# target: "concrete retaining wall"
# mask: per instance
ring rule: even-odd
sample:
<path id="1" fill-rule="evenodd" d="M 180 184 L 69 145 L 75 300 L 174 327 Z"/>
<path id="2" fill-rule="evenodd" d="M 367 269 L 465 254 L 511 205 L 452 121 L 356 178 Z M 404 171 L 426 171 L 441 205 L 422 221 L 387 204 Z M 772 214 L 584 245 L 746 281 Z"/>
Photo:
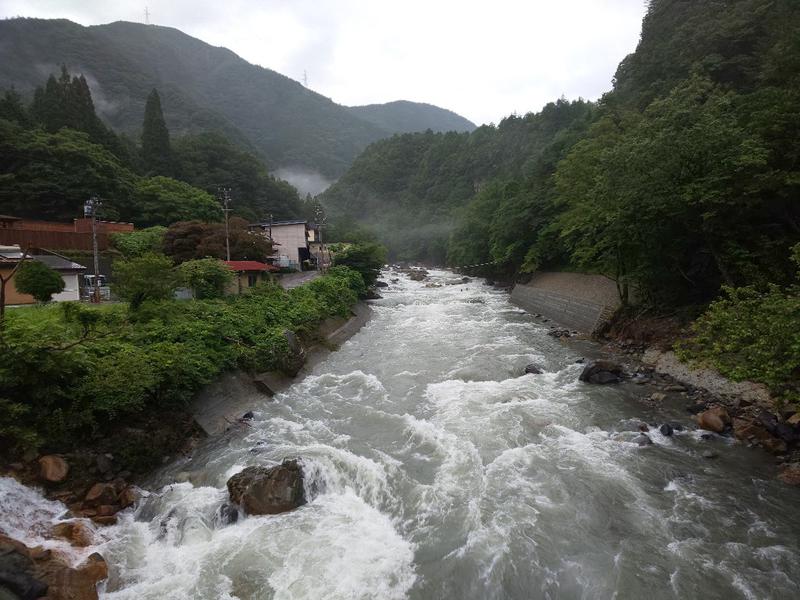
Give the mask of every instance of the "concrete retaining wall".
<path id="1" fill-rule="evenodd" d="M 360 330 L 371 317 L 373 311 L 366 303 L 360 302 L 352 308 L 352 315 L 349 319 L 339 318 L 327 319 L 320 327 L 318 332 L 323 344 L 307 349 L 306 364 L 297 376 L 292 378 L 278 372 L 261 373 L 254 377 L 239 371 L 224 374 L 220 379 L 203 389 L 194 400 L 191 409 L 196 423 L 210 436 L 224 431 L 245 413 L 264 401 L 265 397 L 280 393 L 304 377 L 307 372 L 327 356 L 331 349 L 339 346 Z"/>
<path id="2" fill-rule="evenodd" d="M 537 273 L 529 283 L 516 285 L 512 290 L 511 301 L 530 313 L 538 313 L 565 327 L 587 333 L 593 332 L 603 323 L 609 319 L 620 305 L 618 293 L 615 282 L 605 276 L 574 273 Z"/>

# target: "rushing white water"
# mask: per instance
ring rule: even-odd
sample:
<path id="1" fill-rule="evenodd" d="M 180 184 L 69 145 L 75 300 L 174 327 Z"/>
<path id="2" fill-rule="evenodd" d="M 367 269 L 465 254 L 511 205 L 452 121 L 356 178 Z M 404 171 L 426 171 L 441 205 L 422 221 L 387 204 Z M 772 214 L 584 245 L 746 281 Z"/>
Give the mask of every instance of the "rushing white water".
<path id="1" fill-rule="evenodd" d="M 403 278 L 375 304 L 376 315 L 362 331 L 285 393 L 256 407 L 253 423 L 207 445 L 190 461 L 168 466 L 152 484 L 157 491 L 100 534 L 106 541 L 96 548 L 112 566 L 105 599 L 362 599 L 701 598 L 796 598 L 800 577 L 800 492 L 774 481 L 774 467 L 766 455 L 721 438 L 704 440 L 691 429 L 667 438 L 651 430 L 654 445 L 643 448 L 632 442 L 639 422 L 689 421 L 681 406 L 656 408 L 638 401 L 648 390 L 632 385 L 601 387 L 579 383 L 578 349 L 546 336 L 547 329 L 509 304 L 506 295 L 476 283 L 430 288 Z M 302 458 L 310 503 L 285 515 L 240 518 L 235 524 L 222 524 L 218 511 L 226 499 L 225 480 L 247 465 L 273 464 L 288 456 Z M 537 362 L 547 370 L 543 375 L 519 375 L 527 363 Z M 712 462 L 701 455 L 711 445 L 721 456 Z M 453 275 L 435 271 L 434 278 L 443 282 Z"/>

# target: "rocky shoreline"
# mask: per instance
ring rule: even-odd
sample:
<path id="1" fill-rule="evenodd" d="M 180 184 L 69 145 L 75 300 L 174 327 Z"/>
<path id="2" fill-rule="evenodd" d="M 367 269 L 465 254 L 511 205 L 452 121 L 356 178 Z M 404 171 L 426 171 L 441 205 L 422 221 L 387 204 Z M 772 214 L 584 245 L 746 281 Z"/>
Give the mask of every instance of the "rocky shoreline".
<path id="1" fill-rule="evenodd" d="M 632 364 L 628 380 L 635 385 L 655 387 L 656 391 L 643 399 L 650 404 L 659 405 L 668 401 L 682 403 L 697 427 L 721 436 L 732 438 L 750 447 L 762 450 L 775 457 L 776 477 L 788 485 L 800 485 L 800 413 L 792 411 L 782 412 L 776 409 L 777 405 L 764 385 L 752 382 L 735 382 L 710 369 L 698 368 L 682 363 L 672 351 L 663 349 L 665 344 L 650 345 L 627 340 L 611 339 L 602 348 L 612 356 L 622 356 Z"/>

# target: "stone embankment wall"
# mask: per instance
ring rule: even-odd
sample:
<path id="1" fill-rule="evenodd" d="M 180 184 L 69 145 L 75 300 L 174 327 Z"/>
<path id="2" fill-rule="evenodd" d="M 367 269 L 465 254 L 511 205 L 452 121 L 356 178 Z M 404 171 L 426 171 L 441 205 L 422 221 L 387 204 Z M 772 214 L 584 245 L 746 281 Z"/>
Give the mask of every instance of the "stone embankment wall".
<path id="1" fill-rule="evenodd" d="M 511 301 L 530 313 L 540 314 L 565 327 L 587 333 L 591 333 L 610 318 L 620 305 L 620 300 L 615 282 L 609 278 L 601 275 L 559 272 L 536 273 L 529 283 L 516 285 L 511 292 Z"/>

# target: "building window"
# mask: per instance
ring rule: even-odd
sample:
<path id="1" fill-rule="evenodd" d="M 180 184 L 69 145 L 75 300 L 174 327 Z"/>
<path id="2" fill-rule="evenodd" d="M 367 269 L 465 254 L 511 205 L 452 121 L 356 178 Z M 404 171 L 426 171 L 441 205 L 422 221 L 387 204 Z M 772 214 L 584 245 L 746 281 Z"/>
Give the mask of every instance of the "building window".
<path id="1" fill-rule="evenodd" d="M 256 284 L 258 280 L 258 276 L 255 274 L 248 274 L 248 287 L 252 287 Z"/>

